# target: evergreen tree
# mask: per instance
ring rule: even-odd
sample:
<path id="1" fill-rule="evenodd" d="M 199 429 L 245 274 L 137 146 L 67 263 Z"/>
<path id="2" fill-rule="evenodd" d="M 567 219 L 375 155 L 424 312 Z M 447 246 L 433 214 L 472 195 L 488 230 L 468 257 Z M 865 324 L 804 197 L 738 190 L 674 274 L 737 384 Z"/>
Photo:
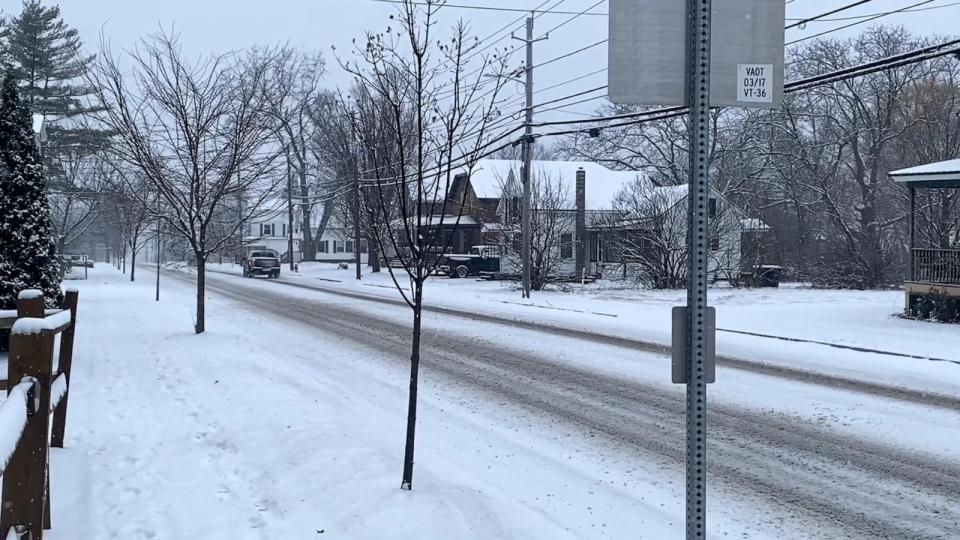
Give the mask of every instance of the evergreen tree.
<path id="1" fill-rule="evenodd" d="M 20 100 L 17 81 L 14 75 L 8 71 L 0 89 L 0 309 L 15 309 L 17 293 L 25 289 L 41 289 L 50 307 L 58 306 L 63 299 L 60 287 L 61 273 L 40 160 L 32 128 L 31 115 L 26 105 Z"/>
<path id="2" fill-rule="evenodd" d="M 84 99 L 96 90 L 83 79 L 95 57 L 91 55 L 84 55 L 77 30 L 68 26 L 62 19 L 59 6 L 45 7 L 37 0 L 25 0 L 20 15 L 8 21 L 3 33 L 6 43 L 6 56 L 19 80 L 22 99 L 27 103 L 32 113 L 46 115 L 49 145 L 54 152 L 57 147 L 80 146 L 99 147 L 107 137 L 102 131 L 87 129 L 69 120 L 92 111 Z"/>

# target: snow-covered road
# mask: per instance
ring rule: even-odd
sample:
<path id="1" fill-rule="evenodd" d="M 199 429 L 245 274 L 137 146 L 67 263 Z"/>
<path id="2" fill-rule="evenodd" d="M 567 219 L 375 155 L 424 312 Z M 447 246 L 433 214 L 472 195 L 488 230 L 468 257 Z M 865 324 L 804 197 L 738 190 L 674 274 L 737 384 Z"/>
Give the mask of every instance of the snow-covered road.
<path id="1" fill-rule="evenodd" d="M 210 335 L 189 337 L 191 276 L 169 273 L 162 310 L 154 310 L 146 285 L 128 285 L 107 274 L 102 285 L 90 285 L 88 310 L 109 306 L 120 320 L 101 319 L 80 351 L 93 360 L 76 376 L 78 405 L 70 424 L 78 430 L 57 462 L 87 470 L 84 492 L 54 493 L 55 519 L 64 512 L 85 525 L 86 535 L 54 538 L 318 538 L 321 533 L 336 538 L 681 538 L 683 513 L 683 388 L 668 383 L 668 358 L 656 347 L 434 311 L 425 318 L 424 363 L 415 491 L 407 495 L 396 489 L 401 455 L 410 317 L 407 309 L 393 304 L 224 275 L 210 275 Z M 782 538 L 952 538 L 960 528 L 960 413 L 955 398 L 917 388 L 901 388 L 828 375 L 726 364 L 710 389 L 709 503 L 711 537 Z M 118 343 L 115 334 L 122 329 L 131 335 Z"/>

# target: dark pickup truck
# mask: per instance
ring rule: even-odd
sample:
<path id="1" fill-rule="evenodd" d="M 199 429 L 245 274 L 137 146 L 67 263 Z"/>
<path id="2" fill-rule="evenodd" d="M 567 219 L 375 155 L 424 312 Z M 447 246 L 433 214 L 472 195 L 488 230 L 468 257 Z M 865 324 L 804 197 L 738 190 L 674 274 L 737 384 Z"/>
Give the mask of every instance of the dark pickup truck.
<path id="1" fill-rule="evenodd" d="M 496 274 L 500 272 L 500 263 L 499 248 L 495 246 L 475 246 L 465 254 L 445 254 L 438 267 L 439 273 L 448 275 L 453 278 L 465 278 L 472 275 L 491 274 Z"/>
<path id="2" fill-rule="evenodd" d="M 260 275 L 265 275 L 269 278 L 278 278 L 280 274 L 280 259 L 276 252 L 269 250 L 257 250 L 251 252 L 247 259 L 243 262 L 243 277 L 254 277 Z"/>

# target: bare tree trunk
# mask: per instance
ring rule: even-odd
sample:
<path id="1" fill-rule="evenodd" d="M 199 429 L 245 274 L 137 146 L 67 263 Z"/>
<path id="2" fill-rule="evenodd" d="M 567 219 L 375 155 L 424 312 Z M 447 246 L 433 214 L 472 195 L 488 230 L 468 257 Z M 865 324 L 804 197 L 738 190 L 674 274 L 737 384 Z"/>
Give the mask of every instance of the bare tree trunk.
<path id="1" fill-rule="evenodd" d="M 201 253 L 195 253 L 197 265 L 197 285 L 196 310 L 195 333 L 200 334 L 205 332 L 205 272 L 206 256 Z"/>
<path id="2" fill-rule="evenodd" d="M 317 253 L 317 244 L 314 238 L 311 221 L 313 210 L 312 206 L 304 203 L 301 207 L 301 226 L 302 236 L 301 249 L 304 261 L 315 261 Z M 309 196 L 309 192 L 307 188 L 307 180 L 305 167 L 300 167 L 298 191 L 300 196 L 304 200 Z"/>
<path id="3" fill-rule="evenodd" d="M 411 354 L 411 367 L 408 412 L 405 451 L 403 472 L 402 489 L 411 490 L 414 459 L 417 400 L 418 376 L 420 356 L 421 323 L 422 305 L 422 281 L 417 281 L 415 285 L 413 310 L 414 314 L 413 332 Z"/>
<path id="4" fill-rule="evenodd" d="M 316 230 L 315 239 L 315 243 L 320 241 L 327 226 L 334 208 L 334 201 L 331 199 L 324 202 L 322 210 L 323 213 L 319 224 Z"/>
<path id="5" fill-rule="evenodd" d="M 371 273 L 380 273 L 381 269 L 379 253 L 377 247 L 376 238 L 371 235 L 367 240 L 367 246 L 368 264 L 371 268 Z"/>
<path id="6" fill-rule="evenodd" d="M 130 279 L 131 283 L 135 281 L 135 276 L 136 260 L 137 250 L 132 248 L 131 247 Z"/>

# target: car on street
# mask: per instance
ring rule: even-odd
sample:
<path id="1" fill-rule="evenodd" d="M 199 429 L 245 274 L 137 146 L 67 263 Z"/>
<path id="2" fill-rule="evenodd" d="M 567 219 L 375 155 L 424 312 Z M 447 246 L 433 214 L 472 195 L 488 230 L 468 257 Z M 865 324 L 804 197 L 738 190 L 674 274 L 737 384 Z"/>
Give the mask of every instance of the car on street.
<path id="1" fill-rule="evenodd" d="M 256 250 L 251 252 L 243 264 L 243 277 L 265 276 L 275 279 L 279 277 L 281 264 L 279 256 L 275 251 L 269 250 Z"/>

